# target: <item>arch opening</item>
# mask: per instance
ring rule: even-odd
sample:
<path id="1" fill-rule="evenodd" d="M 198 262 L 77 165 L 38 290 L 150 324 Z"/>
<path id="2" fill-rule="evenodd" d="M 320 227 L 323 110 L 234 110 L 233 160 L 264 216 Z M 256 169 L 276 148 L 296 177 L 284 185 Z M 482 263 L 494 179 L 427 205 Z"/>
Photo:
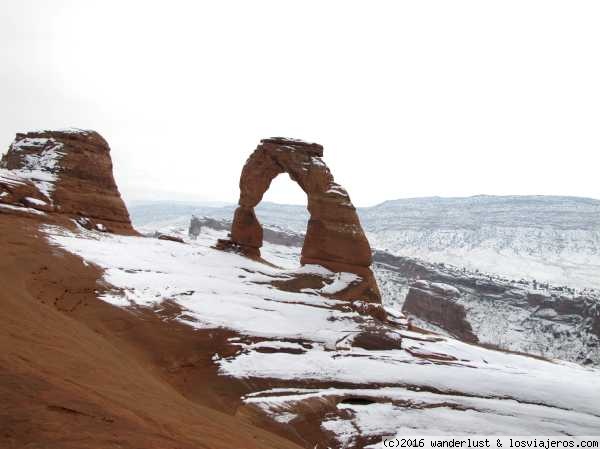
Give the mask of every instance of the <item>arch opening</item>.
<path id="1" fill-rule="evenodd" d="M 300 252 L 304 242 L 304 238 L 308 223 L 309 215 L 307 207 L 308 201 L 306 193 L 285 173 L 281 173 L 274 178 L 259 204 L 255 208 L 256 216 L 263 229 L 263 245 L 261 249 L 261 257 L 274 264 L 288 270 L 296 270 L 300 265 Z M 268 246 L 272 244 L 277 246 Z"/>
<path id="2" fill-rule="evenodd" d="M 286 173 L 282 173 L 274 178 L 269 186 L 257 208 L 260 217 L 260 209 L 264 203 L 270 204 L 297 206 L 307 207 L 307 196 L 297 183 L 292 180 Z"/>

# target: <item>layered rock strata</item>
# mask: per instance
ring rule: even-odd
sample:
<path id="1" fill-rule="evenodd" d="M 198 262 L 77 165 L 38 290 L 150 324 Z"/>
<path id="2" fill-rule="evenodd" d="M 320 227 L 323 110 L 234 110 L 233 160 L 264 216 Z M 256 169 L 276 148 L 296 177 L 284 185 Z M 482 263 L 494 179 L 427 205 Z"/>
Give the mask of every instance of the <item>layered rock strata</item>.
<path id="1" fill-rule="evenodd" d="M 135 234 L 127 209 L 122 199 L 113 176 L 113 167 L 108 144 L 96 131 L 69 129 L 68 130 L 19 133 L 0 162 L 0 212 L 32 214 L 37 215 L 44 213 L 59 214 L 69 217 L 85 228 L 124 234 Z"/>

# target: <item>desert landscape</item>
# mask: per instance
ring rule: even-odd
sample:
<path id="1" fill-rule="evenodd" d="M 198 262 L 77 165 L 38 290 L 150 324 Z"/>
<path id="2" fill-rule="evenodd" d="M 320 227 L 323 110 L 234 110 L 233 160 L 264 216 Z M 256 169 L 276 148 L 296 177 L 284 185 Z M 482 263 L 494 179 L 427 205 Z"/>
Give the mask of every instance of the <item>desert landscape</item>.
<path id="1" fill-rule="evenodd" d="M 417 2 L 342 0 L 288 2 L 273 0 L 211 2 L 204 0 L 2 0 L 0 10 L 0 449 L 600 449 L 600 108 L 600 3 L 590 0 L 451 0 Z"/>
<path id="2" fill-rule="evenodd" d="M 8 448 L 33 447 L 191 447 L 376 447 L 382 436 L 395 434 L 476 434 L 484 425 L 488 434 L 597 434 L 600 428 L 597 352 L 582 361 L 574 350 L 560 349 L 576 364 L 542 356 L 533 350 L 486 345 L 484 325 L 465 312 L 471 301 L 482 301 L 482 291 L 494 292 L 498 303 L 530 313 L 527 308 L 544 302 L 558 315 L 582 314 L 580 324 L 572 323 L 573 332 L 586 329 L 589 348 L 597 348 L 599 315 L 598 298 L 590 292 L 588 311 L 570 311 L 561 296 L 531 292 L 531 286 L 511 285 L 500 279 L 474 278 L 472 274 L 401 258 L 384 252 L 372 252 L 346 190 L 335 183 L 324 161 L 322 147 L 290 139 L 264 139 L 242 172 L 240 204 L 228 223 L 203 217 L 196 230 L 172 226 L 135 228 L 114 180 L 109 146 L 97 132 L 71 129 L 18 134 L 0 164 L 0 220 L 2 244 L 2 445 Z M 253 210 L 274 176 L 285 171 L 308 192 L 310 217 L 305 239 L 276 229 L 264 232 Z M 409 289 L 402 304 L 397 303 L 402 288 Z"/>

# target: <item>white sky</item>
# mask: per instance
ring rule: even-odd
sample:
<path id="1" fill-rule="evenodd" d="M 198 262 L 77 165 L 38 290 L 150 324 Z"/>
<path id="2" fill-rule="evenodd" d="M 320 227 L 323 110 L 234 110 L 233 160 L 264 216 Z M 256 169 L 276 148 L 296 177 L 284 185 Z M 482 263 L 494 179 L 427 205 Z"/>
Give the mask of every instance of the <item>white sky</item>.
<path id="1" fill-rule="evenodd" d="M 477 194 L 552 194 L 600 197 L 600 1 L 324 1 L 88 1 L 2 0 L 0 7 L 0 141 L 6 149 L 17 131 L 74 126 L 98 130 L 111 145 L 117 181 L 126 199 L 161 198 L 237 201 L 239 175 L 244 161 L 262 137 L 280 135 L 316 141 L 325 145 L 325 159 L 337 180 L 348 189 L 356 205 L 371 205 L 389 199 L 429 195 L 458 196 Z M 304 193 L 288 179 L 279 177 L 265 198 L 276 202 L 305 203 Z"/>

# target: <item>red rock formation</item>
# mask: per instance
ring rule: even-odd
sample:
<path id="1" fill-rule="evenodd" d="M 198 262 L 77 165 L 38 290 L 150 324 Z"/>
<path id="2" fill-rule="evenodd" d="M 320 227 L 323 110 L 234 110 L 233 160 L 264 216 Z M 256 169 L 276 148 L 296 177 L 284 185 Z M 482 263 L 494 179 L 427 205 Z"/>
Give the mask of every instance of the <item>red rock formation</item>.
<path id="1" fill-rule="evenodd" d="M 83 226 L 99 230 L 127 234 L 135 234 L 125 205 L 122 200 L 113 176 L 110 149 L 106 141 L 97 133 L 92 131 L 72 130 L 19 133 L 0 162 L 0 205 L 4 204 L 0 211 L 22 212 L 23 207 L 50 213 L 59 213 L 74 219 Z"/>
<path id="2" fill-rule="evenodd" d="M 258 258 L 263 240 L 263 231 L 254 211 L 254 207 L 259 203 L 275 177 L 285 171 L 307 194 L 310 217 L 302 251 L 301 264 L 318 264 L 337 272 L 349 272 L 357 274 L 364 280 L 361 284 L 343 293 L 344 299 L 364 299 L 374 302 L 380 302 L 380 295 L 370 267 L 372 261 L 371 250 L 348 194 L 344 188 L 335 182 L 329 169 L 322 159 L 323 147 L 318 144 L 283 138 L 269 138 L 262 141 L 246 162 L 241 174 L 239 207 L 235 211 L 230 241 L 220 241 L 217 246 L 221 248 L 233 247 L 248 256 Z"/>

